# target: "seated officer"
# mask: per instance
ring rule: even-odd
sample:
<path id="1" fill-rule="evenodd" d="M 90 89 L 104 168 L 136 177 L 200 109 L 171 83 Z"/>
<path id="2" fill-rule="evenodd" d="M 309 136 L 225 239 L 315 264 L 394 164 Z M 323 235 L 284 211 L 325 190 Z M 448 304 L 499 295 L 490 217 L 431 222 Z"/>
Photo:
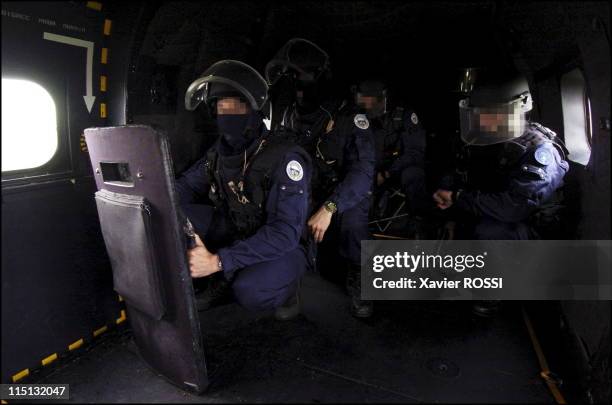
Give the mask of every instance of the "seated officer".
<path id="1" fill-rule="evenodd" d="M 371 133 L 367 117 L 345 103 L 329 101 L 325 95 L 329 89 L 329 59 L 326 53 L 310 41 L 294 38 L 281 48 L 266 67 L 266 76 L 270 84 L 275 84 L 281 77 L 288 78 L 294 90 L 294 102 L 289 104 L 281 114 L 280 129 L 289 129 L 294 142 L 303 146 L 313 159 L 313 173 L 312 190 L 314 211 L 308 221 L 308 226 L 316 242 L 328 245 L 333 242 L 333 237 L 338 236 L 339 246 L 328 246 L 330 252 L 338 252 L 348 264 L 347 288 L 351 296 L 351 313 L 359 317 L 369 317 L 372 313 L 372 303 L 360 300 L 361 241 L 369 239 L 368 217 L 375 159 Z"/>
<path id="2" fill-rule="evenodd" d="M 425 133 L 414 110 L 400 106 L 389 107 L 387 86 L 380 80 L 364 80 L 353 88 L 355 103 L 366 111 L 374 137 L 376 149 L 376 182 L 375 186 L 376 206 L 376 211 L 384 215 L 385 208 L 389 187 L 393 185 L 399 186 L 406 197 L 409 211 L 413 216 L 411 223 L 416 227 L 415 232 L 420 226 L 420 217 L 430 205 L 430 198 L 426 192 L 424 163 L 425 149 Z"/>
<path id="3" fill-rule="evenodd" d="M 476 78 L 474 90 L 459 103 L 461 131 L 461 138 L 465 145 L 455 174 L 445 178 L 441 187 L 432 196 L 442 211 L 452 207 L 459 226 L 457 233 L 462 239 L 489 239 L 498 240 L 529 239 L 534 236 L 527 222 L 538 209 L 553 198 L 556 190 L 563 186 L 563 179 L 569 168 L 565 147 L 553 131 L 537 123 L 526 121 L 526 114 L 533 106 L 526 78 L 515 72 L 497 72 L 493 71 Z M 477 303 L 474 309 L 477 314 L 486 315 L 495 311 L 497 305 L 493 303 Z"/>
<path id="4" fill-rule="evenodd" d="M 253 69 L 242 62 L 228 60 L 215 63 L 189 86 L 185 100 L 187 109 L 193 111 L 202 101 L 213 110 L 220 136 L 204 157 L 197 162 L 177 180 L 176 187 L 181 206 L 197 232 L 196 245 L 188 254 L 192 277 L 221 276 L 210 281 L 203 297 L 198 298 L 199 309 L 205 309 L 218 300 L 231 288 L 238 303 L 250 310 L 284 309 L 281 318 L 288 319 L 298 314 L 296 293 L 299 279 L 305 271 L 308 263 L 305 250 L 301 240 L 308 213 L 310 170 L 310 159 L 301 147 L 272 138 L 264 124 L 264 109 L 270 105 L 267 101 L 268 87 L 264 79 Z"/>

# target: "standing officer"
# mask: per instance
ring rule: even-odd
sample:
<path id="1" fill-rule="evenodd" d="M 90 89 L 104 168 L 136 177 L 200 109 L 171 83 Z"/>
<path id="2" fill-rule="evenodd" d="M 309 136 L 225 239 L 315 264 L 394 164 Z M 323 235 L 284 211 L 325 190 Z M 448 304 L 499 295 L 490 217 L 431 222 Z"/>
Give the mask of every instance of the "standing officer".
<path id="1" fill-rule="evenodd" d="M 389 108 L 388 91 L 386 84 L 379 80 L 365 80 L 353 87 L 355 103 L 366 111 L 374 136 L 376 148 L 376 183 L 375 194 L 377 201 L 377 211 L 384 211 L 390 185 L 399 185 L 406 196 L 409 211 L 412 215 L 411 222 L 415 232 L 415 237 L 419 236 L 421 228 L 421 217 L 430 206 L 431 199 L 426 191 L 424 163 L 425 159 L 425 133 L 414 110 L 399 105 Z"/>
<path id="2" fill-rule="evenodd" d="M 445 210 L 452 206 L 460 220 L 458 232 L 462 233 L 463 238 L 504 240 L 532 238 L 533 234 L 527 223 L 528 219 L 544 204 L 550 201 L 556 192 L 563 184 L 563 179 L 570 167 L 566 159 L 567 150 L 553 131 L 537 123 L 527 121 L 526 114 L 533 107 L 527 80 L 516 72 L 492 72 L 475 78 L 476 88 L 459 103 L 461 131 L 461 138 L 465 144 L 456 175 L 445 178 L 442 186 L 434 193 L 433 197 L 438 207 Z M 487 315 L 496 311 L 497 304 L 477 302 L 474 308 L 476 314 Z"/>
<path id="3" fill-rule="evenodd" d="M 373 309 L 372 302 L 362 301 L 360 283 L 361 241 L 369 239 L 368 216 L 375 161 L 374 147 L 369 122 L 365 114 L 360 114 L 355 108 L 344 103 L 327 101 L 326 96 L 329 90 L 329 59 L 326 53 L 310 41 L 294 38 L 287 43 L 266 66 L 266 75 L 269 83 L 274 84 L 282 77 L 289 77 L 295 89 L 295 101 L 282 112 L 280 127 L 292 130 L 293 141 L 303 146 L 313 158 L 314 169 L 312 187 L 314 212 L 308 221 L 309 228 L 316 242 L 332 243 L 329 233 L 338 234 L 340 246 L 339 253 L 348 264 L 347 288 L 351 296 L 351 313 L 358 317 L 370 317 Z"/>
<path id="4" fill-rule="evenodd" d="M 270 136 L 263 122 L 269 117 L 268 84 L 253 68 L 239 61 L 225 60 L 214 64 L 189 86 L 185 97 L 186 109 L 192 111 L 203 101 L 215 117 L 220 137 L 209 151 L 177 180 L 176 187 L 181 206 L 196 230 L 196 247 L 188 252 L 192 277 L 196 278 L 219 274 L 218 278 L 210 280 L 208 288 L 198 302 L 200 309 L 207 308 L 231 288 L 237 301 L 244 307 L 251 310 L 263 310 L 277 308 L 277 317 L 288 320 L 299 312 L 296 294 L 299 279 L 307 268 L 307 256 L 301 240 L 308 213 L 309 183 L 311 175 L 310 158 L 300 147 Z"/>

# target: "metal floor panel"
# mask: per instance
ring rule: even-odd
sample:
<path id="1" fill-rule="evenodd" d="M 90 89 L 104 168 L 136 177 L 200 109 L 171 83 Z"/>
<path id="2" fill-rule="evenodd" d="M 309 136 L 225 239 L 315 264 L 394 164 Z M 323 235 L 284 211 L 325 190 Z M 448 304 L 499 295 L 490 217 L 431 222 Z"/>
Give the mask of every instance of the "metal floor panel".
<path id="1" fill-rule="evenodd" d="M 136 347 L 128 335 L 109 340 L 40 381 L 47 383 L 70 383 L 71 401 L 80 402 L 344 402 L 411 402 L 554 403 L 539 375 L 539 367 L 517 306 L 508 301 L 499 317 L 488 321 L 473 321 L 469 315 L 469 302 L 376 302 L 374 318 L 365 322 L 349 316 L 347 298 L 339 287 L 309 273 L 302 283 L 303 314 L 293 321 L 279 323 L 269 314 L 250 314 L 233 303 L 202 313 L 201 321 L 211 385 L 201 397 L 186 393 L 155 375 L 138 356 Z"/>

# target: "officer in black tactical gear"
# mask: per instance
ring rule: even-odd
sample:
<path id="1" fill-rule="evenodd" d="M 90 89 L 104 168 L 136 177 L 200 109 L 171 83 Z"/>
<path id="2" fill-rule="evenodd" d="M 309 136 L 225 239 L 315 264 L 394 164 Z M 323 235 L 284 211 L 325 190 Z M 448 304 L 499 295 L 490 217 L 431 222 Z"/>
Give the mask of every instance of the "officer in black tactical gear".
<path id="1" fill-rule="evenodd" d="M 329 101 L 326 93 L 329 88 L 329 57 L 321 48 L 307 40 L 295 38 L 287 42 L 266 66 L 266 76 L 270 84 L 274 85 L 284 79 L 284 83 L 291 83 L 295 98 L 279 115 L 281 132 L 295 143 L 303 146 L 313 159 L 313 175 L 312 190 L 314 211 L 307 224 L 316 242 L 332 243 L 332 234 L 339 236 L 339 255 L 348 263 L 347 288 L 351 296 L 351 313 L 358 317 L 371 317 L 373 307 L 371 302 L 361 300 L 360 277 L 360 241 L 369 239 L 368 224 L 368 215 L 375 163 L 374 147 L 369 123 L 365 114 L 360 114 L 355 107 L 344 102 Z M 336 246 L 329 251 L 338 251 Z"/>
<path id="2" fill-rule="evenodd" d="M 451 207 L 459 223 L 458 236 L 467 239 L 488 239 L 501 240 L 534 238 L 535 234 L 527 222 L 544 204 L 554 199 L 556 190 L 563 186 L 563 179 L 569 168 L 566 148 L 554 132 L 538 123 L 528 121 L 526 115 L 533 107 L 527 80 L 515 71 L 489 71 L 475 77 L 476 72 L 471 69 L 466 71 L 466 78 L 461 87 L 470 93 L 459 103 L 461 138 L 465 144 L 455 173 L 444 178 L 442 184 L 432 197 L 442 211 Z M 497 307 L 496 302 L 477 302 L 473 310 L 478 314 L 487 315 L 494 313 Z"/>
<path id="3" fill-rule="evenodd" d="M 239 61 L 225 60 L 214 64 L 189 86 L 185 98 L 186 110 L 194 111 L 202 101 L 215 117 L 220 137 L 205 156 L 184 173 L 176 182 L 177 191 L 183 210 L 193 225 L 197 234 L 197 246 L 189 251 L 190 272 L 194 278 L 210 276 L 208 287 L 198 299 L 199 309 L 206 309 L 232 292 L 242 306 L 255 311 L 275 308 L 277 319 L 289 319 L 300 313 L 297 292 L 299 280 L 309 265 L 304 245 L 305 225 L 309 209 L 310 158 L 301 147 L 271 135 L 268 129 L 270 114 L 267 83 L 253 68 Z"/>
<path id="4" fill-rule="evenodd" d="M 431 199 L 426 191 L 424 163 L 425 165 L 425 132 L 414 110 L 400 105 L 390 106 L 387 86 L 382 80 L 369 79 L 362 81 L 352 89 L 355 103 L 366 111 L 374 136 L 376 151 L 376 170 L 374 212 L 383 215 L 393 188 L 400 188 L 406 197 L 409 212 L 411 216 L 409 223 L 411 229 L 409 233 L 418 238 L 423 236 L 421 226 L 422 216 L 431 205 Z"/>

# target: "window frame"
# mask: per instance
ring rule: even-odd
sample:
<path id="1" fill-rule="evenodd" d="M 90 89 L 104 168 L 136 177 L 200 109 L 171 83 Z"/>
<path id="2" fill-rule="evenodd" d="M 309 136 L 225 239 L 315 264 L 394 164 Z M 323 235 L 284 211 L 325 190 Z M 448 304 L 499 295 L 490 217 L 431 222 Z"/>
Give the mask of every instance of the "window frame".
<path id="1" fill-rule="evenodd" d="M 27 83 L 28 85 L 32 84 L 39 87 L 50 97 L 53 107 L 55 118 L 54 122 L 55 126 L 54 130 L 55 138 L 55 146 L 53 151 L 46 160 L 42 163 L 35 166 L 31 166 L 20 168 L 8 170 L 2 170 L 2 173 L 8 174 L 16 172 L 35 170 L 49 163 L 55 157 L 59 150 L 60 143 L 59 139 L 58 122 L 57 123 L 58 118 L 56 100 L 52 96 L 50 92 L 43 86 L 39 83 L 32 81 L 12 78 L 2 77 L 2 81 L 6 80 L 19 81 Z M 19 153 L 20 156 L 27 155 L 27 151 L 20 150 L 10 151 L 12 152 Z M 3 136 L 7 136 L 4 133 Z M 10 102 L 10 100 L 6 103 Z"/>
<path id="2" fill-rule="evenodd" d="M 563 140 L 569 151 L 568 160 L 574 164 L 586 167 L 589 164 L 592 153 L 592 144 L 591 140 L 592 136 L 592 125 L 590 111 L 590 105 L 589 88 L 584 71 L 581 65 L 577 63 L 566 64 L 564 69 L 558 71 L 557 81 L 559 88 L 560 102 L 563 130 Z M 584 84 L 581 96 L 582 104 L 582 109 L 584 121 L 584 140 L 588 149 L 589 155 L 589 159 L 584 163 L 575 160 L 571 158 L 572 154 L 572 148 L 568 147 L 568 135 L 565 126 L 566 111 L 564 109 L 564 91 L 563 79 L 569 74 L 574 72 L 579 73 Z"/>
<path id="3" fill-rule="evenodd" d="M 589 147 L 592 153 L 592 138 L 593 134 L 592 119 L 592 109 L 587 84 L 585 79 L 584 95 L 583 93 L 584 104 L 585 126 L 585 133 Z"/>
<path id="4" fill-rule="evenodd" d="M 57 140 L 57 147 L 53 156 L 45 163 L 37 167 L 7 171 L 1 173 L 1 181 L 3 187 L 15 184 L 23 184 L 34 183 L 68 177 L 72 175 L 74 171 L 74 165 L 72 161 L 72 148 L 68 124 L 66 82 L 57 83 L 54 78 L 40 75 L 33 75 L 13 74 L 10 72 L 3 72 L 2 79 L 9 79 L 29 81 L 35 83 L 45 89 L 51 97 L 55 105 L 56 112 Z"/>

